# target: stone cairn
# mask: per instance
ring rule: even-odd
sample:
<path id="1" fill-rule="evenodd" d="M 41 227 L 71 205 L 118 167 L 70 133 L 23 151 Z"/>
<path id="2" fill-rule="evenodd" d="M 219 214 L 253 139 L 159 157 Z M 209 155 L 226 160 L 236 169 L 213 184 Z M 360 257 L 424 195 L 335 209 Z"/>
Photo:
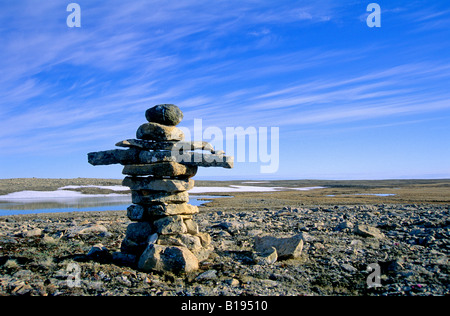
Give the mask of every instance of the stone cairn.
<path id="1" fill-rule="evenodd" d="M 148 122 L 138 128 L 135 139 L 130 139 L 118 142 L 115 146 L 128 148 L 88 153 L 88 162 L 93 165 L 102 165 L 119 164 L 124 165 L 123 174 L 126 176 L 122 184 L 131 188 L 133 204 L 127 208 L 127 217 L 134 222 L 128 225 L 125 237 L 122 242 L 120 255 L 132 258 L 140 270 L 151 271 L 189 272 L 198 269 L 200 262 L 208 258 L 213 249 L 210 236 L 206 233 L 200 231 L 192 216 L 199 211 L 197 206 L 190 205 L 188 191 L 194 187 L 194 182 L 191 178 L 195 175 L 199 167 L 214 167 L 233 168 L 233 157 L 225 156 L 223 151 L 215 151 L 210 143 L 198 141 L 184 141 L 184 132 L 175 126 L 183 120 L 183 113 L 177 106 L 170 104 L 161 104 L 148 109 L 144 115 Z"/>

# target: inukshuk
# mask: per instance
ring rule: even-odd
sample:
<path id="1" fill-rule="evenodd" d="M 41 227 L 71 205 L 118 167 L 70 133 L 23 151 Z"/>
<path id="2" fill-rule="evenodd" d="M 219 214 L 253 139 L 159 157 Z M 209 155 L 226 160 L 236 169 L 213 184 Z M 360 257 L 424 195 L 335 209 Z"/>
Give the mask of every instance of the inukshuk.
<path id="1" fill-rule="evenodd" d="M 127 208 L 127 216 L 133 223 L 129 224 L 121 246 L 121 253 L 135 258 L 139 269 L 146 271 L 154 270 L 158 271 L 189 272 L 198 269 L 200 262 L 207 259 L 213 249 L 210 236 L 206 233 L 200 231 L 192 216 L 200 211 L 197 206 L 190 205 L 188 191 L 194 187 L 194 182 L 191 178 L 196 174 L 198 167 L 216 167 L 233 168 L 233 157 L 225 156 L 223 151 L 216 152 L 210 143 L 199 141 L 184 141 L 184 132 L 175 126 L 183 120 L 183 113 L 177 106 L 170 104 L 155 105 L 146 111 L 145 115 L 148 122 L 138 128 L 135 139 L 130 139 L 118 142 L 116 146 L 128 148 L 88 153 L 88 162 L 93 165 L 124 164 L 123 174 L 126 176 L 122 184 L 131 188 L 133 204 Z"/>

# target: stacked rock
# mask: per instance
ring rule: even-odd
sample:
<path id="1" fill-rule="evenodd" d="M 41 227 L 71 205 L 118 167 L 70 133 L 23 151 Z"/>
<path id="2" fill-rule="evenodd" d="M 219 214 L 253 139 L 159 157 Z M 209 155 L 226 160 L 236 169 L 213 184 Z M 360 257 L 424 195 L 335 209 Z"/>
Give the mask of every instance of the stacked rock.
<path id="1" fill-rule="evenodd" d="M 213 249 L 210 236 L 206 233 L 201 232 L 192 217 L 199 211 L 197 206 L 190 205 L 188 191 L 194 187 L 194 182 L 191 178 L 196 174 L 199 166 L 233 168 L 233 157 L 225 156 L 223 151 L 217 152 L 208 142 L 184 141 L 184 134 L 177 126 L 183 118 L 183 113 L 177 106 L 170 104 L 155 105 L 146 111 L 145 115 L 148 122 L 138 128 L 135 139 L 130 139 L 118 142 L 116 146 L 129 148 L 88 153 L 88 162 L 94 165 L 124 164 L 123 172 L 126 176 L 122 184 L 131 188 L 133 204 L 127 208 L 127 216 L 132 222 L 127 228 L 126 234 L 121 246 L 121 253 L 134 257 L 140 269 L 145 271 L 154 270 L 159 271 L 188 272 L 198 269 L 199 262 L 206 260 Z"/>

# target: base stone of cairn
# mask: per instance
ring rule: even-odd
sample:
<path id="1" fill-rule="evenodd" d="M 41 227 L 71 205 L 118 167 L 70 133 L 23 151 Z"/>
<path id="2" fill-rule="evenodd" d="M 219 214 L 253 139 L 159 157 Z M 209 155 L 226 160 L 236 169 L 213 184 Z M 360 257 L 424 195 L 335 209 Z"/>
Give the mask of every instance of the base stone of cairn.
<path id="1" fill-rule="evenodd" d="M 177 106 L 170 104 L 155 105 L 146 111 L 145 116 L 148 122 L 140 126 L 136 133 L 136 139 L 130 139 L 118 142 L 115 146 L 128 148 L 88 153 L 88 162 L 93 165 L 101 165 L 120 164 L 124 166 L 123 172 L 125 176 L 122 185 L 130 187 L 132 194 L 132 203 L 127 210 L 127 217 L 134 222 L 128 225 L 121 247 L 121 253 L 127 256 L 135 256 L 138 268 L 144 271 L 190 272 L 197 270 L 201 261 L 206 260 L 214 249 L 209 235 L 200 231 L 193 217 L 199 211 L 198 207 L 188 204 L 189 198 L 188 191 L 194 187 L 193 179 L 199 167 L 214 167 L 233 168 L 233 157 L 225 156 L 223 151 L 216 151 L 209 143 L 196 141 L 184 141 L 184 133 L 176 126 L 183 118 L 183 113 Z M 198 149 L 202 152 L 193 152 Z"/>

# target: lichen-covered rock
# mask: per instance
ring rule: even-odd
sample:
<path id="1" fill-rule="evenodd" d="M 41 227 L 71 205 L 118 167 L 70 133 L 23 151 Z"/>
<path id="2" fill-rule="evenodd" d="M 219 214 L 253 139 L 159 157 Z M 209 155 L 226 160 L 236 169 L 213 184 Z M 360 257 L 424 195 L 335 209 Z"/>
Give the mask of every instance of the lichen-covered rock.
<path id="1" fill-rule="evenodd" d="M 177 273 L 184 272 L 188 273 L 197 270 L 199 267 L 199 262 L 197 258 L 190 250 L 185 247 L 173 246 L 167 246 L 155 244 L 149 244 L 140 257 L 138 263 L 138 268 L 144 271 L 169 271 Z"/>

